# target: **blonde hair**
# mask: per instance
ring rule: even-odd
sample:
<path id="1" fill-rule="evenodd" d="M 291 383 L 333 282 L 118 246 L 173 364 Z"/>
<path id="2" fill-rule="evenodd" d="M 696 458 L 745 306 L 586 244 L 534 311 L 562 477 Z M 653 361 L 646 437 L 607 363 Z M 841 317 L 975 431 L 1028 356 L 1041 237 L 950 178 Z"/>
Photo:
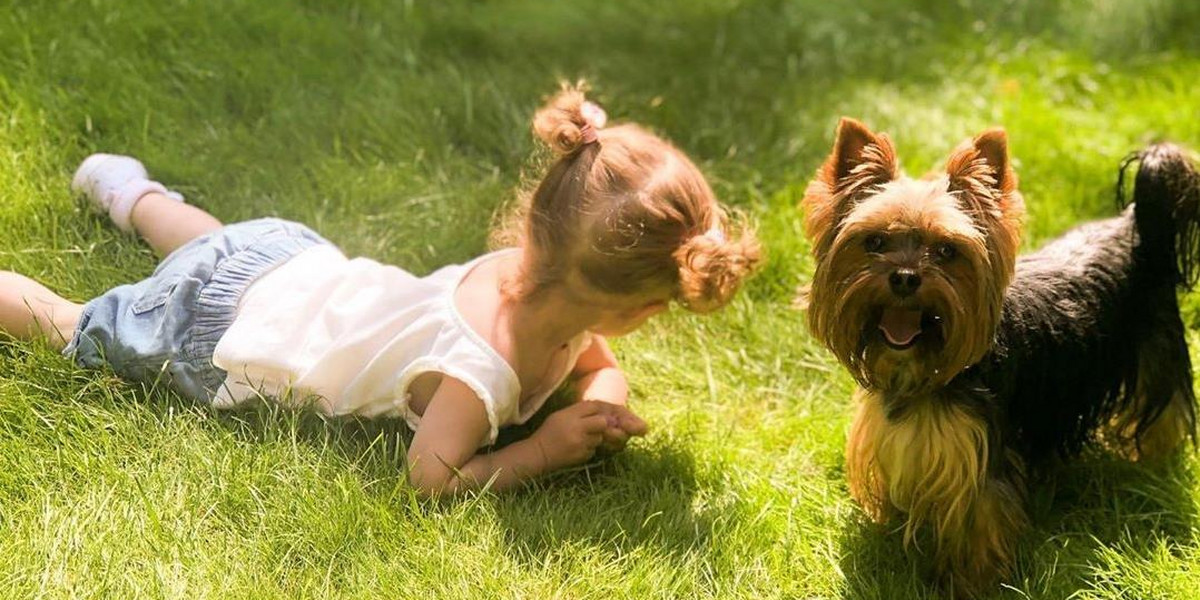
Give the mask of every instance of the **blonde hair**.
<path id="1" fill-rule="evenodd" d="M 708 312 L 724 306 L 760 262 L 760 247 L 751 230 L 729 231 L 728 219 L 698 168 L 680 150 L 634 123 L 605 128 L 587 119 L 583 85 L 565 85 L 534 115 L 533 131 L 557 156 L 501 237 L 525 247 L 527 259 L 514 293 L 526 299 L 565 281 L 574 271 L 586 283 L 601 292 L 619 294 L 665 291 L 691 311 Z"/>

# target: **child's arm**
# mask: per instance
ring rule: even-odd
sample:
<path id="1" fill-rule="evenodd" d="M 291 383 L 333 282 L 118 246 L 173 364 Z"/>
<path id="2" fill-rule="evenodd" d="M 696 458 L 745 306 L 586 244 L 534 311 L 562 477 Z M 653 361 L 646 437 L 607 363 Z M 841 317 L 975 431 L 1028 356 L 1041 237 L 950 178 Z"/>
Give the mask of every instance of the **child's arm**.
<path id="1" fill-rule="evenodd" d="M 628 385 L 624 374 L 620 369 L 614 354 L 602 336 L 594 335 L 591 346 L 578 357 L 573 374 L 577 377 L 578 400 L 604 402 L 620 408 L 612 411 L 613 419 L 605 433 L 604 448 L 610 451 L 620 451 L 631 435 L 644 435 L 648 428 L 647 424 L 626 407 L 628 396 Z"/>
<path id="2" fill-rule="evenodd" d="M 409 480 L 424 497 L 452 494 L 481 487 L 492 481 L 491 489 L 500 490 L 510 488 L 552 471 L 584 462 L 591 458 L 603 440 L 603 433 L 608 425 L 610 410 L 598 402 L 582 402 L 551 414 L 539 429 L 530 437 L 488 454 L 477 454 L 478 447 L 488 434 L 489 424 L 485 407 L 473 391 L 457 379 L 445 376 L 425 410 L 408 453 Z"/>
<path id="3" fill-rule="evenodd" d="M 595 400 L 623 406 L 628 402 L 628 385 L 624 374 L 620 369 L 614 354 L 603 337 L 593 334 L 592 343 L 577 359 L 573 374 L 577 379 L 576 386 L 580 400 Z"/>

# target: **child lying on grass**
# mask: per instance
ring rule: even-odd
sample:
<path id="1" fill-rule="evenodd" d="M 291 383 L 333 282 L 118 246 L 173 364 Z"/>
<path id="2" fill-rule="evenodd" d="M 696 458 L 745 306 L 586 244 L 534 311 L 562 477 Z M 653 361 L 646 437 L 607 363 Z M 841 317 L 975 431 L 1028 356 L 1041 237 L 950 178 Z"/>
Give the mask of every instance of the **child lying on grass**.
<path id="1" fill-rule="evenodd" d="M 748 231 L 730 239 L 725 216 L 700 172 L 677 148 L 634 124 L 604 128 L 605 114 L 576 88 L 565 88 L 534 116 L 534 132 L 559 155 L 530 198 L 515 246 L 421 277 L 365 258 L 347 259 L 336 247 L 302 224 L 267 218 L 226 226 L 149 177 L 141 163 L 130 157 L 96 154 L 82 162 L 72 184 L 125 231 L 135 231 L 165 258 L 149 279 L 113 289 L 81 306 L 18 274 L 0 272 L 0 327 L 21 339 L 42 335 L 84 367 L 108 366 L 130 380 L 164 379 L 180 393 L 223 408 L 260 396 L 315 398 L 315 408 L 327 414 L 404 418 L 415 432 L 408 454 L 411 483 L 424 495 L 438 495 L 491 485 L 493 489 L 509 488 L 548 472 L 588 461 L 600 446 L 619 451 L 630 436 L 644 435 L 647 425 L 626 407 L 628 384 L 604 338 L 629 333 L 675 300 L 695 312 L 710 312 L 726 303 L 759 260 L 758 245 Z M 493 452 L 479 452 L 494 442 L 500 427 L 524 423 L 567 378 L 574 378 L 579 401 L 551 415 L 530 437 Z"/>

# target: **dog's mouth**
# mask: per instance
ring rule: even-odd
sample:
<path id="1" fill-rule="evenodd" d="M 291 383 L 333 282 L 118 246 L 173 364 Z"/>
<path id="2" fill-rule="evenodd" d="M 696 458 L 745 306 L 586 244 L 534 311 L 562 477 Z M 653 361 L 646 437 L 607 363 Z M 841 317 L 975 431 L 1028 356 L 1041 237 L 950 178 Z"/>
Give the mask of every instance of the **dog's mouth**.
<path id="1" fill-rule="evenodd" d="M 878 324 L 878 329 L 885 344 L 891 349 L 901 351 L 907 350 L 918 344 L 923 337 L 928 337 L 930 331 L 939 325 L 940 318 L 932 312 L 918 308 L 898 307 L 883 307 Z"/>

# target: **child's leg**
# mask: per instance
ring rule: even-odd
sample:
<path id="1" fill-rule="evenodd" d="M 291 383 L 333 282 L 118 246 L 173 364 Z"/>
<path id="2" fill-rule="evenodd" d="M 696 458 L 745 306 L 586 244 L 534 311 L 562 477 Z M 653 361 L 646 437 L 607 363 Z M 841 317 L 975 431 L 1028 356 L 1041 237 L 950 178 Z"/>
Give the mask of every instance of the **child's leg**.
<path id="1" fill-rule="evenodd" d="M 30 340 L 43 336 L 53 347 L 60 350 L 65 347 L 74 332 L 83 309 L 82 305 L 71 302 L 59 296 L 44 286 L 26 277 L 12 272 L 0 271 L 0 329 L 19 339 Z"/>
<path id="2" fill-rule="evenodd" d="M 131 223 L 139 235 L 159 254 L 164 256 L 193 239 L 222 227 L 222 222 L 203 210 L 176 200 L 158 192 L 152 192 L 142 196 L 134 205 L 131 216 Z"/>
<path id="3" fill-rule="evenodd" d="M 99 209 L 107 213 L 119 229 L 130 232 L 137 231 L 160 255 L 166 255 L 190 240 L 221 227 L 221 223 L 203 210 L 185 204 L 181 195 L 170 191 L 161 184 L 150 179 L 144 166 L 132 157 L 107 154 L 94 154 L 85 159 L 76 172 L 72 182 L 72 189 L 85 196 Z"/>

